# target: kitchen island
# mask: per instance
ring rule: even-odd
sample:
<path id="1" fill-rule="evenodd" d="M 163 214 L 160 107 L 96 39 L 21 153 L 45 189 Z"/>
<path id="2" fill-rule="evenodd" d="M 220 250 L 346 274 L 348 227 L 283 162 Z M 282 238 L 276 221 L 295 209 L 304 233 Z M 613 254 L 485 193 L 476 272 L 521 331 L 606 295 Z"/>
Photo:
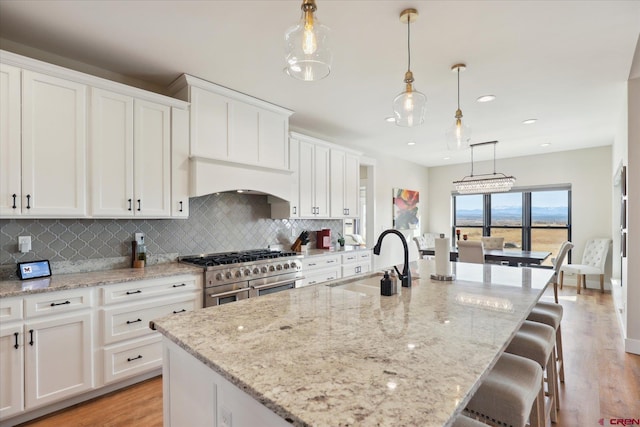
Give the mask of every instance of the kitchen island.
<path id="1" fill-rule="evenodd" d="M 152 326 L 164 335 L 164 397 L 165 425 L 271 426 L 349 426 L 390 425 L 448 426 L 462 409 L 544 291 L 554 272 L 544 269 L 454 263 L 455 282 L 439 282 L 428 279 L 434 267 L 433 261 L 420 260 L 412 264 L 412 288 L 398 288 L 398 294 L 390 297 L 379 296 L 379 274 L 370 274 L 332 283 L 297 289 L 157 320 Z"/>

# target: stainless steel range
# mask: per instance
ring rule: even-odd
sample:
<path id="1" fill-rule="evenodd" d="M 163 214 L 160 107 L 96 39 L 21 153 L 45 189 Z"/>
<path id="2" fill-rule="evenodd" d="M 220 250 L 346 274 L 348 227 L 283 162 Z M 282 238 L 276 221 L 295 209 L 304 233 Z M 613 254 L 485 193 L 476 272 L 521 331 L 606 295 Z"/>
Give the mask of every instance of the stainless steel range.
<path id="1" fill-rule="evenodd" d="M 303 280 L 301 269 L 302 265 L 301 260 L 302 256 L 294 252 L 273 251 L 266 249 L 257 249 L 245 251 L 179 257 L 179 262 L 202 267 L 204 271 L 204 307 L 214 306 L 294 288 Z"/>

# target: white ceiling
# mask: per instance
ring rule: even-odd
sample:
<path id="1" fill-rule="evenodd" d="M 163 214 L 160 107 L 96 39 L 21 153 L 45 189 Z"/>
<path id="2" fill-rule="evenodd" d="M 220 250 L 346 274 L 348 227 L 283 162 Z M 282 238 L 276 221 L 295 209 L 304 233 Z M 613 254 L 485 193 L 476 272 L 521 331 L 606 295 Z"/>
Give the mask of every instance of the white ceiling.
<path id="1" fill-rule="evenodd" d="M 456 75 L 449 70 L 454 63 L 465 62 L 468 69 L 461 74 L 461 106 L 466 120 L 473 130 L 472 143 L 498 139 L 497 158 L 611 145 L 625 100 L 625 88 L 640 33 L 640 1 L 357 1 L 317 0 L 319 20 L 332 29 L 333 68 L 330 76 L 319 82 L 299 82 L 284 74 L 283 32 L 300 18 L 300 0 L 270 1 L 118 1 L 0 0 L 0 48 L 17 51 L 33 48 L 166 88 L 180 73 L 187 73 L 294 110 L 291 128 L 368 152 L 381 152 L 429 166 L 468 162 L 469 152 L 448 152 L 443 134 L 452 123 L 456 107 Z M 411 26 L 412 64 L 416 88 L 428 97 L 426 124 L 409 130 L 383 121 L 391 114 L 392 99 L 403 90 L 403 78 L 407 66 L 406 47 L 407 27 L 399 22 L 399 13 L 406 7 L 417 8 L 421 17 Z M 477 96 L 493 93 L 498 98 L 490 103 L 476 103 Z M 476 160 L 491 158 L 493 151 L 477 149 Z M 522 125 L 523 119 L 538 118 L 536 125 Z"/>

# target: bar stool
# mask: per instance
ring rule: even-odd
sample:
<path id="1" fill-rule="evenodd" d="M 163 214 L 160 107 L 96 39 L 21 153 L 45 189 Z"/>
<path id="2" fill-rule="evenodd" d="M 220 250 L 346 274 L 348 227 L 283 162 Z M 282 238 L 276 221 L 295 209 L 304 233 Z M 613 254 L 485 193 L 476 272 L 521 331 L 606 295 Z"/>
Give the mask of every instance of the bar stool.
<path id="1" fill-rule="evenodd" d="M 511 354 L 503 353 L 471 399 L 466 409 L 466 414 L 487 424 L 495 426 L 503 426 L 524 427 L 529 419 L 531 427 L 541 427 L 545 426 L 544 409 L 544 393 L 543 372 L 539 364 L 526 358 Z"/>
<path id="2" fill-rule="evenodd" d="M 561 321 L 563 317 L 563 309 L 562 305 L 544 302 L 538 302 L 527 318 L 528 320 L 545 324 L 553 327 L 556 332 L 556 344 L 555 348 L 558 376 L 561 383 L 565 383 L 563 351 L 562 344 Z"/>
<path id="3" fill-rule="evenodd" d="M 452 427 L 486 427 L 486 424 L 463 415 L 459 415 L 456 419 L 453 424 Z"/>
<path id="4" fill-rule="evenodd" d="M 554 351 L 555 343 L 555 330 L 550 326 L 544 324 L 531 321 L 524 321 L 519 330 L 509 344 L 505 351 L 529 359 L 538 363 L 542 369 L 546 372 L 547 386 L 550 403 L 548 407 L 552 423 L 557 421 L 557 417 L 558 386 Z"/>

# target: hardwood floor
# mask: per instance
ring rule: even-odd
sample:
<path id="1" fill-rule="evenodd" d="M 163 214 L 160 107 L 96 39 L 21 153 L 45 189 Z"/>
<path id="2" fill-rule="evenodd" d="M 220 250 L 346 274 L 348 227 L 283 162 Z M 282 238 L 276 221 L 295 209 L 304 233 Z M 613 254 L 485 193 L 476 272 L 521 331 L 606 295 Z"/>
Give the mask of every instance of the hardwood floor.
<path id="1" fill-rule="evenodd" d="M 555 427 L 598 426 L 601 418 L 607 419 L 614 418 L 640 418 L 640 356 L 624 353 L 617 319 L 614 312 L 611 294 L 602 294 L 597 290 L 583 290 L 581 295 L 577 296 L 575 287 L 565 287 L 560 292 L 560 301 L 564 308 L 563 333 L 566 381 L 559 389 L 561 410 Z M 147 427 L 162 426 L 162 381 L 158 377 L 22 425 L 32 427 L 82 427 L 87 426 L 123 427 L 136 426 Z M 553 291 L 549 290 L 542 298 L 546 301 L 553 301 Z"/>

